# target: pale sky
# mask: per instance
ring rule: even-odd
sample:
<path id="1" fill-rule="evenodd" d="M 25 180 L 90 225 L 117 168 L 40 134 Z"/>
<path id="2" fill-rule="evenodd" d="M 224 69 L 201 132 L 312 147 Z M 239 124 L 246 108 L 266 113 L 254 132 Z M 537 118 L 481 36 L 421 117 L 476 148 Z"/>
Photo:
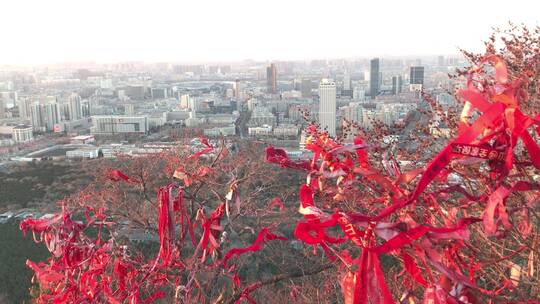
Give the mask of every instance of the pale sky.
<path id="1" fill-rule="evenodd" d="M 0 64 L 37 64 L 82 61 L 108 62 L 137 60 L 150 62 L 233 61 L 246 59 L 273 60 L 381 56 L 454 54 L 461 47 L 478 51 L 494 26 L 504 26 L 509 20 L 534 26 L 540 23 L 540 0 L 493 0 L 489 1 L 471 0 L 379 0 L 375 1 L 365 0 L 195 0 L 191 1 L 175 0 L 1 0 L 0 33 Z"/>

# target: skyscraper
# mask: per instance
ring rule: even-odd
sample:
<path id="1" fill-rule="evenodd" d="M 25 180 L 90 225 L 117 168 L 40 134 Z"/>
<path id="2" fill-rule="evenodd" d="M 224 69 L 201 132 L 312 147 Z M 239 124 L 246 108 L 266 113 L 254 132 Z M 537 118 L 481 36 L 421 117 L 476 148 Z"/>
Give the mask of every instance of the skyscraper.
<path id="1" fill-rule="evenodd" d="M 400 76 L 393 76 L 392 79 L 392 94 L 395 95 L 396 95 L 402 92 L 402 76 L 398 75 Z"/>
<path id="2" fill-rule="evenodd" d="M 56 124 L 59 124 L 61 120 L 60 108 L 58 103 L 54 102 L 48 102 L 50 103 L 42 104 L 38 103 L 34 104 L 30 107 L 31 111 L 31 120 L 34 130 L 53 131 Z"/>
<path id="3" fill-rule="evenodd" d="M 69 98 L 68 112 L 69 120 L 78 120 L 82 118 L 83 117 L 82 112 L 81 97 L 77 94 L 72 94 Z"/>
<path id="4" fill-rule="evenodd" d="M 45 125 L 44 120 L 42 116 L 42 109 L 41 111 L 42 105 L 40 104 L 36 103 L 31 105 L 30 109 L 31 109 L 30 113 L 31 119 L 31 123 L 33 127 L 34 130 L 44 130 Z"/>
<path id="5" fill-rule="evenodd" d="M 81 101 L 81 113 L 83 117 L 87 117 L 90 116 L 91 104 L 89 100 L 83 100 L 85 101 Z"/>
<path id="6" fill-rule="evenodd" d="M 17 104 L 19 113 L 19 117 L 23 119 L 30 119 L 31 117 L 31 112 L 30 108 L 31 102 L 26 98 L 20 98 Z"/>
<path id="7" fill-rule="evenodd" d="M 410 69 L 410 91 L 413 92 L 419 93 L 423 89 L 424 81 L 424 67 L 420 66 L 412 66 Z"/>
<path id="8" fill-rule="evenodd" d="M 323 130 L 326 129 L 331 136 L 336 136 L 336 85 L 334 81 L 329 79 L 322 79 L 319 85 L 319 97 L 320 101 L 319 110 L 319 119 L 320 125 Z"/>
<path id="9" fill-rule="evenodd" d="M 424 67 L 422 66 L 412 66 L 410 69 L 410 83 L 411 85 L 416 84 L 423 85 L 424 83 Z"/>
<path id="10" fill-rule="evenodd" d="M 234 94 L 234 98 L 235 96 L 238 100 L 240 97 L 240 79 L 236 79 L 235 83 Z"/>
<path id="11" fill-rule="evenodd" d="M 277 93 L 277 71 L 276 67 L 274 63 L 271 64 L 271 65 L 267 67 L 267 89 L 268 93 L 275 94 Z"/>
<path id="12" fill-rule="evenodd" d="M 379 58 L 375 58 L 370 61 L 370 93 L 371 99 L 375 99 L 375 98 L 379 93 L 380 76 L 379 67 Z"/>
<path id="13" fill-rule="evenodd" d="M 60 109 L 58 103 L 54 102 L 55 103 L 48 103 L 44 105 L 43 106 L 44 118 L 45 126 L 48 131 L 53 131 L 56 124 L 59 124 L 61 120 Z"/>

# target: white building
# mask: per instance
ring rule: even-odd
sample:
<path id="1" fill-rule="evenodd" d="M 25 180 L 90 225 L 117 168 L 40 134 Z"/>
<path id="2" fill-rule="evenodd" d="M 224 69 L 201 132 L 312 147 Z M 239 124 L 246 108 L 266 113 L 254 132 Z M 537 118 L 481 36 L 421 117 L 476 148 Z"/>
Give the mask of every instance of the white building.
<path id="1" fill-rule="evenodd" d="M 13 126 L 12 134 L 12 138 L 15 142 L 20 143 L 28 142 L 33 140 L 33 131 L 32 126 L 26 125 L 19 125 L 14 127 Z"/>
<path id="2" fill-rule="evenodd" d="M 204 135 L 208 137 L 232 136 L 236 135 L 236 129 L 234 125 L 229 125 L 231 126 L 217 127 L 216 127 L 208 129 L 204 129 Z"/>
<path id="3" fill-rule="evenodd" d="M 319 85 L 319 96 L 320 100 L 319 113 L 319 120 L 322 130 L 326 129 L 331 136 L 336 136 L 336 85 L 334 81 L 329 79 L 322 79 Z"/>
<path id="4" fill-rule="evenodd" d="M 108 78 L 104 79 L 101 79 L 100 82 L 100 88 L 103 89 L 113 89 L 113 86 L 112 79 Z"/>
<path id="5" fill-rule="evenodd" d="M 273 132 L 274 136 L 281 137 L 297 137 L 299 133 L 299 127 L 292 125 L 286 124 L 288 125 L 280 125 L 274 128 Z"/>
<path id="6" fill-rule="evenodd" d="M 189 108 L 191 103 L 190 102 L 190 95 L 188 94 L 184 94 L 180 95 L 180 107 L 181 109 L 185 109 Z"/>
<path id="7" fill-rule="evenodd" d="M 121 155 L 132 155 L 132 150 L 134 149 L 134 145 L 125 146 L 121 144 L 109 144 L 111 145 L 102 146 L 101 149 L 104 158 L 115 158 Z"/>
<path id="8" fill-rule="evenodd" d="M 135 111 L 134 110 L 134 105 L 132 104 L 125 104 L 124 107 L 124 114 L 127 115 L 133 115 Z"/>
<path id="9" fill-rule="evenodd" d="M 99 156 L 99 148 L 95 147 L 86 147 L 78 149 L 72 150 L 66 152 L 66 157 L 70 159 L 77 158 L 84 158 L 91 159 L 98 158 Z"/>
<path id="10" fill-rule="evenodd" d="M 101 115 L 99 116 L 92 116 L 92 123 L 93 125 L 91 129 L 91 134 L 105 134 L 109 135 L 121 133 L 138 133 L 143 134 L 148 132 L 149 127 L 148 118 L 145 116 L 133 116 L 111 115 Z"/>
<path id="11" fill-rule="evenodd" d="M 149 128 L 155 128 L 163 126 L 167 121 L 167 113 L 165 112 L 159 112 L 155 113 L 152 113 L 148 118 L 148 124 Z"/>
<path id="12" fill-rule="evenodd" d="M 248 130 L 248 134 L 251 136 L 269 136 L 273 134 L 273 130 L 272 126 L 268 125 L 264 125 L 260 127 L 249 127 Z"/>
<path id="13" fill-rule="evenodd" d="M 71 138 L 70 141 L 71 144 L 86 144 L 95 143 L 95 137 L 92 135 L 80 135 Z"/>
<path id="14" fill-rule="evenodd" d="M 270 112 L 268 108 L 264 107 L 256 107 L 252 112 L 248 125 L 249 127 L 253 127 L 266 125 L 275 126 L 277 122 L 277 120 L 275 116 Z"/>
<path id="15" fill-rule="evenodd" d="M 282 93 L 282 98 L 287 99 L 301 98 L 302 96 L 302 95 L 301 91 L 297 91 L 294 90 L 290 91 L 286 91 Z"/>
<path id="16" fill-rule="evenodd" d="M 236 123 L 237 117 L 238 116 L 231 114 L 211 114 L 213 115 L 208 115 L 206 116 L 208 125 L 209 124 L 227 124 L 227 125 Z"/>

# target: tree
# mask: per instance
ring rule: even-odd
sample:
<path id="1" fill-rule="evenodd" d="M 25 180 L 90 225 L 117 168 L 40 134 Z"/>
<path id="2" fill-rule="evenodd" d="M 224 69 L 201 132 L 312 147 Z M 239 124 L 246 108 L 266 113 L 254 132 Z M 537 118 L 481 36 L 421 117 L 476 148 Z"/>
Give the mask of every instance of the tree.
<path id="1" fill-rule="evenodd" d="M 466 54 L 474 65 L 469 69 L 458 73 L 466 79 L 466 87 L 455 93 L 464 105 L 455 127 L 455 137 L 446 142 L 418 129 L 416 152 L 379 142 L 386 129 L 373 133 L 359 132 L 351 145 L 329 136 L 314 125 L 308 126 L 306 148 L 314 153 L 309 161 L 292 161 L 284 150 L 269 146 L 265 148 L 266 163 L 262 161 L 263 148 L 257 143 L 223 141 L 211 143 L 203 137 L 174 151 L 147 158 L 125 159 L 82 192 L 62 201 L 62 211 L 51 218 L 23 220 L 21 229 L 36 234 L 52 253 L 48 263 L 27 263 L 34 272 L 39 287 L 38 302 L 77 302 L 146 303 L 159 301 L 181 303 L 232 303 L 246 301 L 310 303 L 333 300 L 341 288 L 344 303 L 416 303 L 421 299 L 426 303 L 534 302 L 540 295 L 538 276 L 538 184 L 536 180 L 540 166 L 540 149 L 535 139 L 540 121 L 536 117 L 537 96 L 535 92 L 538 57 L 523 49 L 523 56 L 508 42 L 500 53 L 488 43 L 487 53 L 482 55 Z M 539 29 L 533 35 L 526 31 L 508 41 L 524 41 L 518 48 L 536 47 Z M 434 113 L 447 116 L 429 96 L 424 96 Z M 287 206 L 298 199 L 300 218 Z M 286 169 L 278 170 L 267 163 L 277 164 Z M 409 167 L 400 164 L 402 160 L 411 160 Z M 251 232 L 248 242 L 242 234 Z"/>

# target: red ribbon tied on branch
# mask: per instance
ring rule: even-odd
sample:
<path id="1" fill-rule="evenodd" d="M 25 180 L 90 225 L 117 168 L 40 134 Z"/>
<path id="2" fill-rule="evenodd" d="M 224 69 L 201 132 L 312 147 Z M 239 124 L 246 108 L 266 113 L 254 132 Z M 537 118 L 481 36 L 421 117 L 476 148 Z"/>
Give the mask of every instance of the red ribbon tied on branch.
<path id="1" fill-rule="evenodd" d="M 472 67 L 467 76 L 467 87 L 457 93 L 465 100 L 458 136 L 450 141 L 426 166 L 402 173 L 395 158 L 384 155 L 382 162 L 383 172 L 371 165 L 362 138 L 356 137 L 351 145 L 341 144 L 313 126 L 307 128 L 306 148 L 314 153 L 310 162 L 292 162 L 284 150 L 272 147 L 266 147 L 266 160 L 282 167 L 308 170 L 307 183 L 300 187 L 300 213 L 304 215 L 304 220 L 297 223 L 294 236 L 309 245 L 321 246 L 328 257 L 335 260 L 330 246 L 348 241 L 360 249 L 360 256 L 348 262 L 341 258 L 349 269 L 341 281 L 346 303 L 394 303 L 386 283 L 380 262 L 380 255 L 389 254 L 401 257 L 404 271 L 418 284 L 425 288 L 424 303 L 460 303 L 469 288 L 488 295 L 496 292 L 480 288 L 474 281 L 474 270 L 470 270 L 470 278 L 464 277 L 461 268 L 481 264 L 472 255 L 468 263 L 456 254 L 449 255 L 445 246 L 451 241 L 456 252 L 469 237 L 467 227 L 481 221 L 487 236 L 495 235 L 498 229 L 511 230 L 512 224 L 504 201 L 514 191 L 534 191 L 539 188 L 524 181 L 509 180 L 510 172 L 518 165 L 524 167 L 523 162 L 515 164 L 514 150 L 520 137 L 533 165 L 540 170 L 540 148 L 527 129 L 539 123 L 540 119 L 527 117 L 519 108 L 520 100 L 526 97 L 522 87 L 526 80 L 523 76 L 512 82 L 504 61 L 495 55 L 484 56 L 479 66 Z M 453 159 L 475 158 L 488 163 L 490 176 L 496 187 L 492 192 L 488 186 L 486 192 L 471 195 L 459 185 L 448 184 L 447 177 L 453 170 L 449 166 Z M 439 205 L 436 200 L 442 196 L 447 199 L 457 193 L 465 196 L 470 202 L 463 209 L 474 204 L 485 204 L 482 219 L 465 217 L 456 220 L 457 212 L 450 212 Z M 439 213 L 447 227 L 434 227 L 428 223 L 420 225 L 407 214 L 420 206 Z M 450 293 L 450 289 L 441 287 L 433 278 L 431 269 L 437 271 L 460 292 Z M 358 183 L 367 188 L 370 194 L 363 197 L 355 194 Z M 370 215 L 350 212 L 355 203 Z M 338 202 L 351 201 L 347 210 L 340 210 Z M 419 176 L 412 191 L 404 187 Z M 484 70 L 484 64 L 493 66 L 493 76 Z M 418 265 L 431 266 L 424 276 Z M 331 228 L 337 225 L 341 228 L 341 235 Z M 480 114 L 471 122 L 474 109 Z M 316 205 L 315 198 L 324 202 Z M 390 218 L 396 222 L 383 222 Z M 528 227 L 522 221 L 520 227 Z M 476 82 L 479 78 L 488 80 Z M 328 211 L 330 204 L 334 209 Z M 335 184 L 328 181 L 335 179 Z"/>

